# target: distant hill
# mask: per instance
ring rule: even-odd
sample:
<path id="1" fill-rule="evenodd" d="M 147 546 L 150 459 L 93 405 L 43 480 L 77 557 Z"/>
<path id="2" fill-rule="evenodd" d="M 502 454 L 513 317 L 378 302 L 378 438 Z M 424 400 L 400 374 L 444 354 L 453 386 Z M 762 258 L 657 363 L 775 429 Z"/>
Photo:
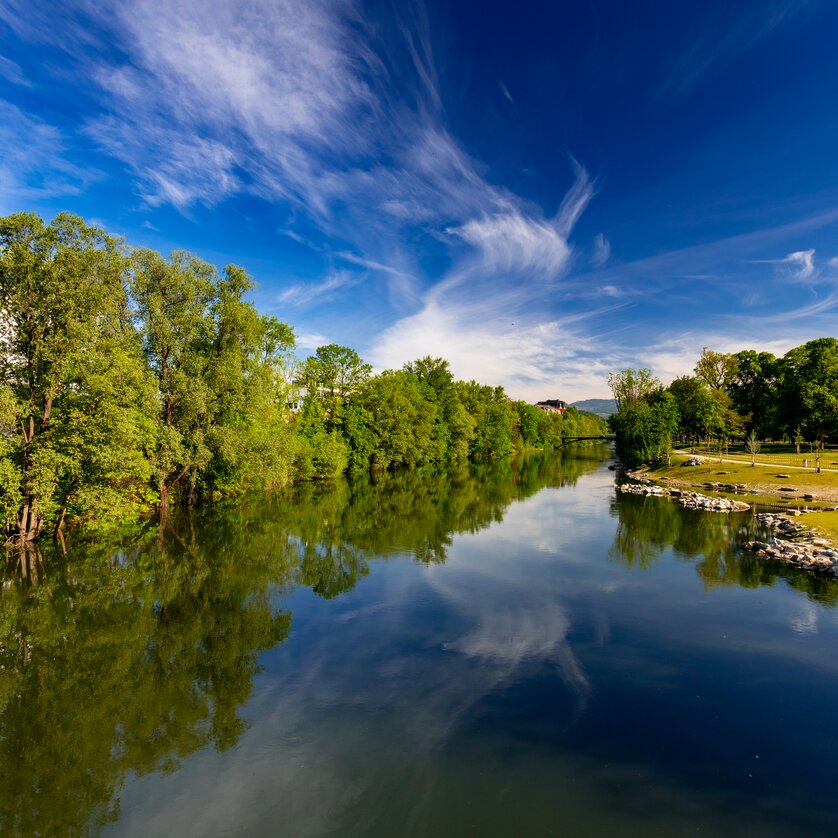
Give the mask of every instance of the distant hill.
<path id="1" fill-rule="evenodd" d="M 613 399 L 584 399 L 571 404 L 580 410 L 586 411 L 602 417 L 607 417 L 612 414 L 617 412 L 616 403 Z"/>

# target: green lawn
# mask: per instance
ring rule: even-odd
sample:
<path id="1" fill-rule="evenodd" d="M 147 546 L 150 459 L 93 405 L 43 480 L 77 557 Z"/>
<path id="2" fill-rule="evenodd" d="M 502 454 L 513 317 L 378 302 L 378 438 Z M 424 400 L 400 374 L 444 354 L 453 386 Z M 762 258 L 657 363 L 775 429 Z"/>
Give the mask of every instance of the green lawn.
<path id="1" fill-rule="evenodd" d="M 830 540 L 834 543 L 838 543 L 838 512 L 830 512 L 819 511 L 806 514 L 798 520 L 817 530 L 826 538 Z"/>
<path id="2" fill-rule="evenodd" d="M 801 444 L 801 453 L 797 454 L 794 445 L 778 443 L 765 443 L 756 456 L 757 461 L 780 465 L 804 467 L 816 470 L 816 453 L 809 450 L 809 443 Z M 735 459 L 750 463 L 752 456 L 742 443 L 730 445 L 723 456 L 727 459 Z M 821 467 L 838 469 L 838 448 L 829 447 L 821 453 Z M 718 457 L 718 449 L 711 448 L 709 454 L 706 445 L 702 444 L 695 449 L 696 453 L 703 457 Z M 693 450 L 688 446 L 676 446 L 683 450 Z"/>
<path id="3" fill-rule="evenodd" d="M 749 488 L 756 489 L 758 494 L 738 497 L 751 503 L 776 504 L 786 500 L 792 501 L 796 506 L 802 504 L 802 494 L 812 494 L 816 500 L 809 502 L 813 507 L 838 505 L 838 472 L 788 471 L 789 478 L 778 478 L 777 473 L 784 473 L 781 467 L 767 466 L 752 467 L 749 463 L 724 463 L 708 460 L 701 466 L 686 467 L 681 464 L 688 458 L 673 454 L 672 465 L 647 472 L 646 476 L 654 480 L 667 477 L 669 485 L 681 484 L 693 487 L 698 491 L 707 492 L 703 485 L 707 482 L 747 484 Z M 800 520 L 834 542 L 838 544 L 838 512 L 830 509 L 807 513 Z M 796 492 L 779 492 L 779 487 L 794 487 Z"/>

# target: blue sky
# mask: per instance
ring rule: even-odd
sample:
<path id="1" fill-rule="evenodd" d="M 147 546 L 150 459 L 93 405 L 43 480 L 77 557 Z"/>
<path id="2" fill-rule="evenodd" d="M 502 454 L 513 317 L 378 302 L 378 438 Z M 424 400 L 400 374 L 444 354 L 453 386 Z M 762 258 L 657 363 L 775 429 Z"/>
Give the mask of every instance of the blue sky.
<path id="1" fill-rule="evenodd" d="M 606 374 L 627 366 L 649 366 L 666 381 L 690 370 L 703 345 L 726 351 L 755 346 L 779 353 L 812 337 L 835 334 L 838 280 L 838 4 L 825 0 L 661 3 L 611 0 L 579 2 L 355 2 L 351 0 L 59 2 L 0 0 L 0 211 L 76 212 L 135 243 L 165 251 L 183 247 L 218 265 L 242 263 L 257 281 L 256 304 L 295 326 L 302 355 L 325 341 L 352 345 L 379 369 L 429 354 L 448 357 L 457 376 L 502 384 L 517 398 L 607 396 Z"/>

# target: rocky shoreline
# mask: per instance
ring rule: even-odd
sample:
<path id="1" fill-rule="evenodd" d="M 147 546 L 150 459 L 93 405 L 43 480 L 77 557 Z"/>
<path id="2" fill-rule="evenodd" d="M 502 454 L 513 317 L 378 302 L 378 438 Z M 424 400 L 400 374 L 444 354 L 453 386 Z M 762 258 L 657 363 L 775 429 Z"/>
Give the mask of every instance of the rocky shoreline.
<path id="1" fill-rule="evenodd" d="M 664 487 L 647 483 L 622 483 L 617 486 L 620 492 L 640 495 L 670 497 L 677 500 L 683 508 L 721 512 L 748 511 L 751 507 L 747 503 L 724 498 L 707 496 L 702 494 L 673 487 Z"/>
<path id="2" fill-rule="evenodd" d="M 762 558 L 786 562 L 802 569 L 838 576 L 838 549 L 802 523 L 794 522 L 784 515 L 772 513 L 763 513 L 757 516 L 757 520 L 772 531 L 772 542 L 748 541 L 742 547 Z"/>
<path id="3" fill-rule="evenodd" d="M 799 516 L 800 512 L 791 510 L 785 513 L 760 513 L 755 520 L 771 531 L 771 542 L 754 540 L 745 542 L 742 547 L 760 558 L 787 563 L 803 570 L 838 577 L 838 548 L 802 523 L 794 521 L 791 516 Z M 706 511 L 728 512 L 746 511 L 751 508 L 746 502 L 710 496 L 673 487 L 663 487 L 643 481 L 634 483 L 625 482 L 617 485 L 618 492 L 653 497 L 668 497 L 677 500 L 682 507 Z"/>

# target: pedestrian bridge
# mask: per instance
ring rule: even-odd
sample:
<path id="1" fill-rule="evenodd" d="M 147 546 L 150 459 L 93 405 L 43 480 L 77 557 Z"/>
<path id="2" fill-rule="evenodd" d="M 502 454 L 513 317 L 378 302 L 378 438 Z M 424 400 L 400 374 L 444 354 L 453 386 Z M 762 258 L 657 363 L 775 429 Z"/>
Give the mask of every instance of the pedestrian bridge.
<path id="1" fill-rule="evenodd" d="M 585 436 L 562 436 L 562 444 L 579 441 L 596 440 L 613 441 L 617 437 L 613 434 L 606 434 L 608 435 Z"/>

